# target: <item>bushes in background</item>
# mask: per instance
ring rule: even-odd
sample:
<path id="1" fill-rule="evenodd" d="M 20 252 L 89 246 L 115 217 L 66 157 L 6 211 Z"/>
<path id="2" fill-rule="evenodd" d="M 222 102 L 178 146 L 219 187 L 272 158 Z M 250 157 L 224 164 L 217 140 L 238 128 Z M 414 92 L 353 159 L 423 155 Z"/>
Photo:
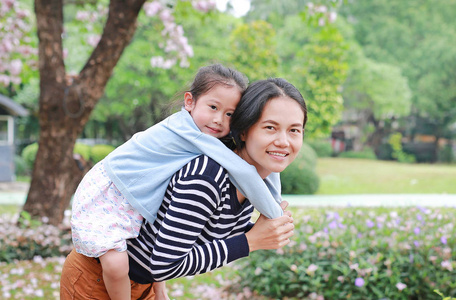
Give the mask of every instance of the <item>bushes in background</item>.
<path id="1" fill-rule="evenodd" d="M 276 299 L 291 297 L 295 299 L 403 299 L 442 299 L 433 290 L 439 290 L 443 295 L 456 297 L 456 262 L 455 257 L 456 245 L 454 219 L 456 208 L 428 208 L 418 207 L 396 208 L 325 208 L 309 208 L 293 211 L 295 227 L 295 235 L 289 245 L 277 251 L 254 251 L 247 259 L 240 261 L 238 274 L 240 288 L 250 288 L 253 292 Z"/>
<path id="2" fill-rule="evenodd" d="M 314 194 L 318 190 L 319 184 L 319 178 L 315 171 L 317 160 L 317 154 L 307 143 L 303 143 L 301 150 L 296 158 L 281 174 L 282 194 Z"/>
<path id="3" fill-rule="evenodd" d="M 314 150 L 318 157 L 330 157 L 333 155 L 333 151 L 330 140 L 312 140 L 310 141 L 306 140 L 306 143 Z"/>
<path id="4" fill-rule="evenodd" d="M 111 152 L 115 149 L 115 147 L 110 145 L 101 144 L 97 144 L 97 145 L 92 146 L 90 154 L 91 161 L 95 164 L 103 159 Z"/>
<path id="5" fill-rule="evenodd" d="M 344 158 L 348 158 L 367 159 L 376 160 L 377 158 L 374 151 L 370 148 L 367 147 L 361 151 L 348 151 L 342 152 L 337 156 L 339 157 Z"/>
<path id="6" fill-rule="evenodd" d="M 74 153 L 80 154 L 84 159 L 85 161 L 89 161 L 93 164 L 97 163 L 116 148 L 110 145 L 99 144 L 92 146 L 80 143 L 76 143 L 74 149 Z M 34 143 L 25 147 L 22 152 L 21 157 L 25 161 L 26 167 L 25 173 L 29 173 L 29 170 L 33 169 L 34 163 L 38 149 L 38 143 Z M 18 164 L 23 163 L 17 159 L 16 168 L 18 168 Z M 19 165 L 19 169 L 22 173 L 22 165 Z"/>

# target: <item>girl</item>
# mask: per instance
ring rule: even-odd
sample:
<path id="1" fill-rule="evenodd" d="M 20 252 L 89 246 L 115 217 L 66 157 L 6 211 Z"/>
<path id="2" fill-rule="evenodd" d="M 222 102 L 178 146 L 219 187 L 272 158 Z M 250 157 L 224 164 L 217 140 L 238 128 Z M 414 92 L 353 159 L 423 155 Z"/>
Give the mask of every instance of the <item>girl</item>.
<path id="1" fill-rule="evenodd" d="M 141 299 L 153 299 L 153 293 L 137 287 L 146 284 L 206 272 L 248 255 L 252 251 L 260 249 L 277 249 L 286 245 L 293 234 L 293 221 L 289 212 L 275 219 L 268 219 L 262 214 L 253 226 L 249 222 L 253 209 L 251 202 L 239 192 L 232 183 L 226 170 L 218 163 L 204 154 L 191 161 L 174 174 L 170 181 L 155 222 L 144 220 L 138 238 L 127 240 L 130 269 L 130 277 L 135 283 L 131 291 L 141 295 Z M 236 141 L 236 154 L 254 167 L 258 175 L 264 178 L 274 172 L 281 172 L 293 161 L 301 148 L 304 128 L 307 120 L 306 105 L 300 93 L 290 84 L 282 79 L 271 79 L 253 83 L 244 94 L 238 107 L 232 117 L 231 125 Z M 73 283 L 76 297 L 89 297 L 95 293 L 101 299 L 106 297 L 106 291 L 86 279 L 95 276 L 100 267 L 94 260 L 87 260 L 84 256 L 72 251 L 65 264 L 62 276 L 66 275 L 66 268 L 75 267 L 81 270 L 90 269 L 93 273 L 85 272 Z M 83 291 L 80 286 L 88 287 Z"/>
<path id="2" fill-rule="evenodd" d="M 246 163 L 221 143 L 218 139 L 226 136 L 230 132 L 229 121 L 247 84 L 245 77 L 236 71 L 217 64 L 199 69 L 189 92 L 184 93 L 184 109 L 145 131 L 138 133 L 99 163 L 84 177 L 77 190 L 73 199 L 72 222 L 73 241 L 77 252 L 86 256 L 98 258 L 101 263 L 103 281 L 111 299 L 130 299 L 130 281 L 128 275 L 128 258 L 126 252 L 126 239 L 138 237 L 143 218 L 150 222 L 154 222 L 171 176 L 189 161 L 203 153 L 208 155 L 228 170 L 232 180 L 242 193 L 248 196 L 259 211 L 269 217 L 279 217 L 283 211 L 273 197 L 280 200 L 280 183 L 276 175 L 270 177 L 265 183 L 252 166 Z M 167 299 L 164 284 L 155 284 L 154 289 L 157 296 Z M 272 196 L 267 187 L 272 191 Z"/>

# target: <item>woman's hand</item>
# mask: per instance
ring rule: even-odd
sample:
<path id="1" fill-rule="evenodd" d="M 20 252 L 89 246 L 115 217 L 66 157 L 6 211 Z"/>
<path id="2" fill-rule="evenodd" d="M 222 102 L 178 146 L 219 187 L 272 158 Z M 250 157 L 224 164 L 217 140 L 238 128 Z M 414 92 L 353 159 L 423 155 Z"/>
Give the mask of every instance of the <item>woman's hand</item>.
<path id="1" fill-rule="evenodd" d="M 262 249 L 277 249 L 287 245 L 290 241 L 290 237 L 294 234 L 293 230 L 294 228 L 293 219 L 291 216 L 291 212 L 285 210 L 288 204 L 285 200 L 280 205 L 284 211 L 284 215 L 278 218 L 269 219 L 261 214 L 252 229 L 245 234 L 248 241 L 250 252 Z"/>

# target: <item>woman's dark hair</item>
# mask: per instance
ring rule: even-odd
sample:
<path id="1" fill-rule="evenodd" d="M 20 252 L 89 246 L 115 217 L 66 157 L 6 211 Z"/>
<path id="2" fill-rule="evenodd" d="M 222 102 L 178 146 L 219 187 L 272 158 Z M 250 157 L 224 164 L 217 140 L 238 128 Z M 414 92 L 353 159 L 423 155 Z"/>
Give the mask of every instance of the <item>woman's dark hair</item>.
<path id="1" fill-rule="evenodd" d="M 241 139 L 241 135 L 249 130 L 260 118 L 264 108 L 267 102 L 273 99 L 281 97 L 287 97 L 296 101 L 301 107 L 304 113 L 303 128 L 305 127 L 307 120 L 307 109 L 305 101 L 300 92 L 290 83 L 284 79 L 280 78 L 271 78 L 269 79 L 257 81 L 251 84 L 245 91 L 236 109 L 231 118 L 231 128 L 232 136 L 236 145 L 236 148 L 241 149 L 244 147 L 244 143 Z"/>
<path id="2" fill-rule="evenodd" d="M 248 80 L 246 76 L 237 70 L 226 67 L 220 64 L 214 64 L 208 66 L 202 67 L 199 69 L 192 83 L 189 91 L 192 95 L 196 101 L 202 95 L 206 93 L 214 87 L 219 84 L 225 85 L 226 86 L 237 87 L 242 94 L 246 89 L 248 84 Z"/>

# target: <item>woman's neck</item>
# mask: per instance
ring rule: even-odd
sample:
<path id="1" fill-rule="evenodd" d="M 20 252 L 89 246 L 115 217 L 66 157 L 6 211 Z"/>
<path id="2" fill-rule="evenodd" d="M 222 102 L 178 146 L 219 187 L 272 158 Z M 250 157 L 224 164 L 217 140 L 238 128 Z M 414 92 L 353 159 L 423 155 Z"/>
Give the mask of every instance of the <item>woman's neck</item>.
<path id="1" fill-rule="evenodd" d="M 232 150 L 245 161 L 249 164 L 254 166 L 256 169 L 261 178 L 264 179 L 270 175 L 271 173 L 272 172 L 264 173 L 264 170 L 259 170 L 257 166 L 253 163 L 252 164 L 252 160 L 246 151 L 246 149 L 245 147 L 239 150 L 239 149 Z"/>

